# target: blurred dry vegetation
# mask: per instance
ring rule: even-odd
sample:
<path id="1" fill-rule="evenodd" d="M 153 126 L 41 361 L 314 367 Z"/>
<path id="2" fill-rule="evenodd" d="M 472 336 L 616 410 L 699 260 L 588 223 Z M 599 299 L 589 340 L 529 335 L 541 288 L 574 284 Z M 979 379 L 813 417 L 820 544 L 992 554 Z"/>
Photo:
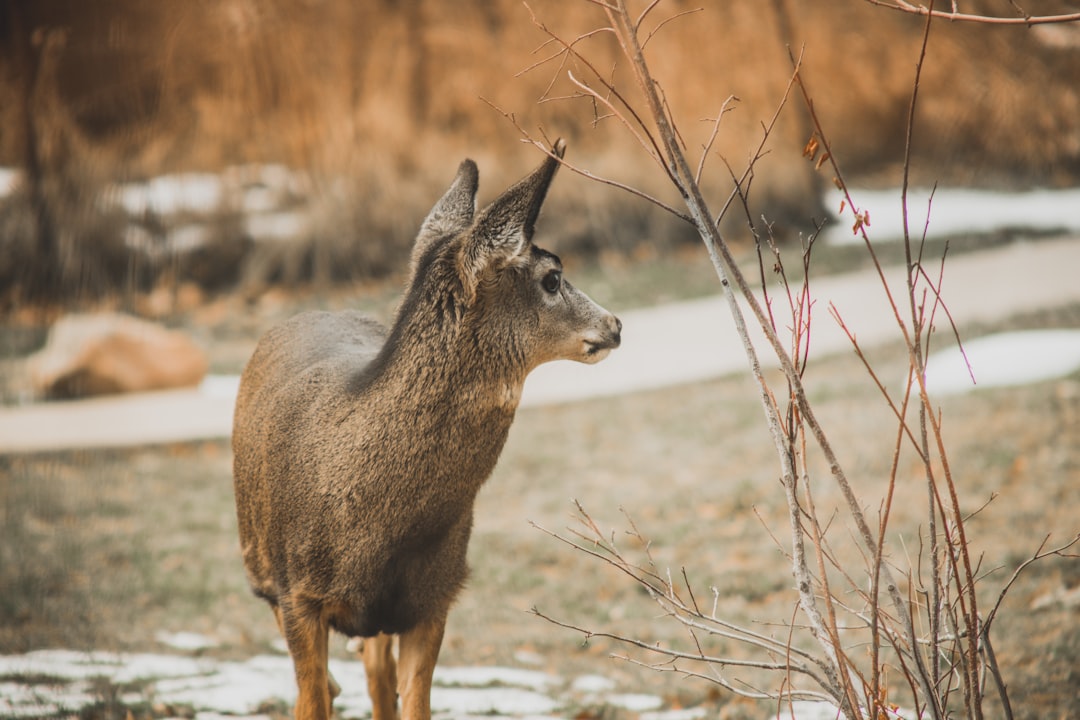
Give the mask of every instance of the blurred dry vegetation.
<path id="1" fill-rule="evenodd" d="M 3 0 L 0 14 L 0 164 L 24 169 L 19 181 L 0 203 L 0 312 L 30 303 L 81 302 L 183 282 L 207 290 L 241 289 L 252 294 L 273 283 L 329 282 L 379 277 L 400 269 L 415 228 L 465 155 L 481 164 L 481 202 L 534 164 L 533 150 L 517 143 L 518 131 L 493 105 L 513 115 L 522 127 L 568 138 L 574 163 L 662 196 L 670 192 L 644 156 L 625 154 L 621 136 L 583 101 L 536 102 L 571 92 L 552 64 L 518 75 L 550 52 L 521 0 L 364 0 Z M 781 97 L 792 68 L 786 46 L 805 50 L 803 72 L 850 181 L 873 185 L 897 182 L 921 20 L 856 1 L 734 0 L 701 3 L 670 0 L 669 13 L 706 6 L 652 38 L 647 51 L 675 117 L 713 119 L 731 94 L 739 99 L 724 119 L 717 152 L 739 172 Z M 1080 167 L 1080 27 L 1005 28 L 937 23 L 921 88 L 914 181 L 1001 187 L 1075 184 Z M 693 238 L 688 229 L 628 195 L 579 179 L 557 183 L 542 227 L 556 250 L 570 254 L 631 253 L 643 244 L 660 251 Z M 118 188 L 168 174 L 242 172 L 269 164 L 286 169 L 290 179 L 261 225 L 244 220 L 251 208 L 228 194 L 200 217 L 131 210 L 118 201 Z M 793 103 L 785 112 L 756 171 L 751 198 L 781 235 L 809 229 L 827 215 L 821 204 L 822 177 L 800 155 L 810 131 L 805 114 Z M 565 38 L 597 24 L 597 9 L 587 2 L 532 0 L 531 8 Z M 725 194 L 730 184 L 722 162 L 712 162 L 705 189 Z M 1011 15 L 1008 0 L 977 0 L 966 10 Z M 300 216 L 296 230 L 261 237 L 256 228 Z M 607 37 L 585 40 L 620 73 Z M 705 121 L 684 142 L 700 147 L 711 126 Z M 1037 11 L 1048 14 L 1069 3 L 1044 0 Z"/>

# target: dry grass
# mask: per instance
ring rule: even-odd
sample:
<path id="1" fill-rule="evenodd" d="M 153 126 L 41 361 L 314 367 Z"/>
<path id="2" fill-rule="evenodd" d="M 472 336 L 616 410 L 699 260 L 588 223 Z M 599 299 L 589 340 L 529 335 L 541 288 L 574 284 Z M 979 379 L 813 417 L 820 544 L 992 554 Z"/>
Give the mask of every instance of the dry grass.
<path id="1" fill-rule="evenodd" d="M 624 690 L 656 692 L 674 703 L 717 702 L 731 718 L 744 711 L 739 703 L 712 694 L 709 687 L 607 658 L 626 649 L 597 638 L 588 643 L 527 613 L 534 605 L 551 616 L 598 630 L 612 630 L 668 644 L 687 643 L 684 633 L 625 577 L 546 536 L 529 522 L 558 531 L 572 523 L 573 497 L 622 539 L 628 513 L 653 541 L 652 552 L 662 567 L 685 568 L 699 598 L 711 598 L 710 585 L 719 588 L 718 610 L 732 619 L 755 623 L 784 622 L 795 604 L 789 567 L 763 525 L 783 528 L 784 504 L 758 402 L 749 378 L 732 377 L 701 384 L 520 412 L 500 464 L 478 500 L 469 585 L 452 613 L 442 657 L 445 665 L 515 663 L 519 650 L 538 654 L 546 668 L 566 676 L 589 673 L 609 674 Z M 216 654 L 241 657 L 269 649 L 276 636 L 272 615 L 246 589 L 236 543 L 228 444 L 221 442 L 133 450 L 0 459 L 0 653 L 50 647 L 156 650 L 156 631 L 197 631 L 220 640 Z M 965 507 L 974 511 L 994 493 L 999 496 L 968 525 L 974 548 L 982 555 L 986 604 L 998 585 L 1049 532 L 1060 538 L 1078 532 L 1074 511 L 1080 501 L 1080 448 L 1070 441 L 1080 430 L 1080 375 L 1060 380 L 943 399 L 946 434 Z M 1068 717 L 1080 711 L 1074 693 L 1080 649 L 1074 606 L 1053 600 L 1054 594 L 1080 585 L 1077 562 L 1051 558 L 1021 578 L 995 627 L 996 646 L 1020 718 Z M 875 506 L 891 452 L 892 425 L 854 357 L 813 361 L 806 377 L 812 400 L 867 505 Z M 216 367 L 235 368 L 262 327 L 300 306 L 356 304 L 357 297 L 280 297 L 249 314 L 200 315 L 200 331 L 215 339 Z M 604 284 L 582 278 L 579 284 L 613 296 L 626 292 L 626 282 L 647 286 L 652 267 L 616 271 Z M 1079 307 L 1004 322 L 1001 328 L 1078 325 Z M 916 542 L 921 516 L 914 503 L 897 502 L 892 523 L 909 544 Z M 874 353 L 883 375 L 899 383 L 907 364 L 894 347 Z M 384 313 L 392 291 L 359 296 L 359 303 Z M 701 263 L 669 267 L 672 277 L 694 278 Z M 824 487 L 817 502 L 822 514 L 835 497 Z M 833 544 L 842 547 L 847 529 L 837 524 Z M 653 286 L 671 288 L 671 278 Z"/>
<path id="2" fill-rule="evenodd" d="M 442 656 L 444 664 L 515 664 L 518 651 L 537 653 L 548 669 L 565 675 L 596 673 L 612 676 L 626 691 L 646 688 L 681 704 L 709 699 L 709 687 L 607 659 L 625 648 L 558 629 L 527 613 L 534 606 L 561 620 L 676 646 L 688 644 L 680 626 L 657 616 L 656 606 L 621 575 L 555 541 L 529 525 L 530 521 L 558 531 L 572 522 L 570 498 L 577 498 L 618 536 L 627 527 L 622 507 L 654 541 L 652 552 L 662 566 L 685 567 L 700 597 L 710 597 L 709 586 L 720 588 L 720 613 L 743 622 L 783 622 L 795 601 L 787 566 L 758 519 L 782 528 L 784 510 L 751 386 L 733 377 L 698 386 L 521 412 L 499 468 L 480 498 L 471 557 L 474 576 L 452 615 Z M 236 546 L 227 445 L 223 443 L 4 461 L 4 600 L 0 610 L 0 652 L 43 647 L 154 649 L 157 630 L 203 632 L 221 641 L 220 655 L 235 656 L 266 651 L 277 635 L 270 613 L 247 592 Z M 995 493 L 1000 496 L 970 526 L 985 569 L 1001 568 L 987 579 L 987 595 L 1048 531 L 1060 538 L 1074 531 L 1080 457 L 1069 443 L 1047 443 L 1048 436 L 1070 437 L 1080 430 L 1080 377 L 947 401 L 944 406 L 970 510 Z M 1080 584 L 1076 563 L 1053 560 L 1034 569 L 1016 586 L 996 629 L 997 648 L 1021 718 L 1058 717 L 1076 713 L 1074 686 L 1080 639 L 1070 620 L 1076 608 L 1056 603 L 1032 610 L 1036 601 Z M 869 502 L 889 441 L 874 413 L 873 392 L 855 383 L 857 365 L 848 358 L 815 367 L 820 407 L 840 446 L 852 450 L 862 490 Z M 918 517 L 897 518 L 895 527 L 915 538 Z"/>
<path id="3" fill-rule="evenodd" d="M 11 72 L 0 76 L 0 163 L 25 165 L 33 155 L 45 179 L 64 185 L 92 211 L 101 185 L 183 170 L 216 170 L 230 163 L 274 161 L 308 173 L 313 181 L 312 231 L 284 255 L 271 250 L 247 263 L 226 251 L 214 260 L 256 288 L 265 283 L 381 276 L 401 260 L 417 225 L 462 156 L 472 155 L 482 167 L 481 201 L 519 176 L 537 159 L 530 149 L 516 144 L 517 131 L 481 97 L 514 114 L 523 127 L 569 138 L 574 163 L 663 196 L 669 192 L 644 156 L 626 153 L 608 119 L 595 125 L 586 101 L 536 104 L 554 74 L 550 65 L 516 76 L 548 51 L 533 52 L 546 39 L 520 2 L 305 3 L 294 0 L 207 3 L 101 0 L 90 11 L 77 4 L 8 2 L 3 53 Z M 803 71 L 828 134 L 845 140 L 836 152 L 851 181 L 897 182 L 904 123 L 921 26 L 918 19 L 854 2 L 828 5 L 744 0 L 716 4 L 676 22 L 650 42 L 649 52 L 676 118 L 713 118 L 730 94 L 740 98 L 726 117 L 716 151 L 740 171 L 778 101 L 791 68 L 785 45 L 805 49 Z M 1060 44 L 1071 34 L 938 24 L 922 88 L 913 167 L 933 169 L 915 182 L 1013 185 L 1074 183 L 1080 163 L 1080 96 L 1072 80 L 1080 71 L 1080 55 Z M 546 217 L 560 251 L 586 254 L 651 245 L 671 249 L 689 236 L 660 213 L 608 188 L 579 180 L 558 182 Z M 756 171 L 751 195 L 752 215 L 765 211 L 778 234 L 808 227 L 810 217 L 822 218 L 820 178 L 800 156 L 810 130 L 803 114 L 794 108 L 782 118 Z M 67 233 L 62 257 L 87 266 L 78 283 L 52 282 L 47 289 L 60 293 L 80 283 L 99 293 L 135 274 L 137 282 L 173 279 L 163 270 L 127 257 L 113 218 L 89 217 L 49 191 L 44 195 L 59 231 Z M 535 13 L 568 38 L 595 24 L 599 11 L 590 4 L 536 0 Z M 41 246 L 24 206 L 0 211 L 0 246 Z M 718 161 L 706 178 L 706 190 L 721 198 L 731 183 Z M 614 65 L 614 49 L 604 36 L 586 41 L 597 63 Z M 688 123 L 684 140 L 691 149 L 705 141 L 711 123 Z M 1011 14 L 1006 0 L 979 0 L 971 9 Z M 9 290 L 21 275 L 0 262 L 0 279 Z M 569 92 L 565 78 L 550 88 L 549 97 Z M 676 13 L 692 5 L 673 1 L 666 8 Z M 234 225 L 220 229 L 241 241 Z"/>
<path id="4" fill-rule="evenodd" d="M 39 57 L 29 37 L 35 27 L 69 27 L 54 76 L 37 92 L 56 95 L 55 117 L 36 119 L 59 131 L 76 152 L 89 151 L 77 142 L 112 149 L 119 168 L 136 175 L 160 172 L 164 166 L 205 169 L 270 156 L 294 166 L 338 171 L 379 164 L 380 178 L 414 175 L 428 183 L 444 175 L 429 159 L 470 151 L 501 165 L 496 186 L 512 179 L 528 150 L 505 150 L 516 132 L 479 98 L 484 97 L 515 113 L 527 128 L 541 124 L 564 135 L 605 168 L 641 173 L 644 161 L 622 157 L 606 132 L 593 132 L 580 108 L 560 103 L 535 105 L 552 76 L 546 70 L 514 77 L 544 54 L 533 52 L 546 38 L 531 22 L 528 10 L 515 0 L 495 2 L 315 5 L 286 0 L 254 4 L 241 0 L 205 5 L 102 0 L 90 11 L 77 6 L 13 3 L 11 60 L 29 64 Z M 852 171 L 879 170 L 901 160 L 902 126 L 922 22 L 858 2 L 818 7 L 800 3 L 741 1 L 721 4 L 686 18 L 652 40 L 653 61 L 676 117 L 712 117 L 728 94 L 739 96 L 743 110 L 730 116 L 720 150 L 737 164 L 758 135 L 760 122 L 772 112 L 791 68 L 784 44 L 806 48 L 804 73 L 820 95 L 818 109 L 831 133 L 850 142 L 842 163 Z M 1078 60 L 1043 34 L 941 23 L 936 32 L 933 67 L 923 82 L 924 105 L 919 120 L 925 139 L 918 151 L 957 180 L 984 181 L 989 171 L 1050 183 L 1055 173 L 1074 171 L 1080 148 L 1073 146 L 1078 96 L 1071 82 Z M 795 115 L 777 143 L 776 178 L 769 162 L 760 166 L 760 185 L 796 190 L 788 170 L 806 174 L 796 159 L 808 134 Z M 588 4 L 538 0 L 535 13 L 567 37 L 594 25 L 601 14 Z M 4 162 L 17 162 L 24 152 L 19 75 L 6 78 L 4 111 L 12 117 L 0 154 Z M 1007 0 L 965 2 L 966 9 L 1013 14 Z M 1048 13 L 1068 3 L 1051 1 L 1037 8 Z M 694 6 L 673 1 L 667 9 L 674 13 Z M 983 63 L 994 56 L 994 73 Z"/>

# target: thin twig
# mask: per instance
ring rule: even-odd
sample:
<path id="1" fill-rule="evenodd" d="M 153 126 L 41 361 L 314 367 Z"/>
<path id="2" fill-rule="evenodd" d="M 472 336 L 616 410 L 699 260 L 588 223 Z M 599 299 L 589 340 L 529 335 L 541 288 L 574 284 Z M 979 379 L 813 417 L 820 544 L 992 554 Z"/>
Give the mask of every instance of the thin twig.
<path id="1" fill-rule="evenodd" d="M 662 161 L 663 154 L 659 144 L 649 131 L 648 126 L 637 113 L 632 103 L 628 102 L 616 88 L 612 82 L 607 81 L 591 62 L 574 48 L 577 40 L 569 44 L 550 30 L 536 16 L 530 7 L 526 4 L 535 25 L 554 41 L 562 45 L 567 53 L 572 56 L 593 74 L 611 96 L 615 98 L 622 110 L 616 109 L 616 105 L 586 85 L 587 92 L 610 108 L 624 126 L 628 128 L 650 156 L 659 164 L 670 177 L 670 169 Z M 597 3 L 610 12 L 611 7 L 605 3 Z M 618 30 L 610 29 L 618 37 Z"/>
<path id="2" fill-rule="evenodd" d="M 996 601 L 982 624 L 982 635 L 988 635 L 991 626 L 1008 592 L 1023 571 L 1033 563 L 1046 557 L 1053 556 L 1063 556 L 1064 552 L 1080 542 L 1080 533 L 1068 542 L 1051 550 L 1043 551 L 1051 536 L 1047 535 L 1032 556 L 1019 565 L 1002 588 Z"/>
<path id="3" fill-rule="evenodd" d="M 606 177 L 599 176 L 552 153 L 550 149 L 550 144 L 535 138 L 520 125 L 513 113 L 504 110 L 486 98 L 482 97 L 480 99 L 502 115 L 518 130 L 524 141 L 535 146 L 549 156 L 555 159 L 570 171 L 596 182 L 613 187 L 640 198 L 658 207 L 685 222 L 692 222 L 691 218 L 686 214 L 657 198 L 637 188 Z"/>
<path id="4" fill-rule="evenodd" d="M 977 14 L 963 13 L 954 11 L 950 12 L 932 10 L 932 2 L 930 8 L 901 0 L 890 2 L 886 0 L 863 0 L 872 5 L 899 11 L 906 13 L 953 21 L 1000 25 L 1012 25 L 1029 26 L 1041 24 L 1060 24 L 1080 21 L 1080 13 L 1067 13 L 1055 15 L 1035 16 L 1025 16 L 1017 18 L 1009 18 Z"/>
<path id="5" fill-rule="evenodd" d="M 610 639 L 672 658 L 696 661 L 724 666 L 753 668 L 769 670 L 778 670 L 785 669 L 785 665 L 781 663 L 725 657 L 699 655 L 661 646 L 634 638 L 604 631 L 591 630 L 569 623 L 564 622 L 545 614 L 535 607 L 530 612 L 554 625 L 570 630 L 582 633 L 588 639 L 596 637 Z M 806 672 L 796 663 L 791 669 L 801 673 Z"/>
<path id="6" fill-rule="evenodd" d="M 642 43 L 642 48 L 644 49 L 659 30 L 672 21 L 688 15 L 703 11 L 705 9 L 700 7 L 683 11 L 669 17 L 660 22 L 648 35 Z M 639 22 L 636 27 L 640 26 Z"/>
<path id="7" fill-rule="evenodd" d="M 739 100 L 734 95 L 730 95 L 721 106 L 716 118 L 713 122 L 710 135 L 707 141 L 704 145 L 695 174 L 694 181 L 700 184 L 703 171 L 706 161 L 719 132 L 720 124 L 724 114 L 728 112 L 730 103 Z"/>
<path id="8" fill-rule="evenodd" d="M 762 400 L 784 471 L 783 482 L 789 505 L 797 586 L 804 610 L 811 622 L 812 631 L 831 663 L 828 689 L 848 717 L 854 717 L 856 709 L 849 706 L 839 676 L 844 670 L 829 639 L 816 604 L 802 549 L 802 535 L 794 492 L 794 473 L 787 459 L 779 419 L 770 405 L 756 350 L 749 337 L 731 281 L 736 285 L 758 319 L 786 374 L 795 379 L 801 407 L 808 412 L 808 404 L 790 360 L 764 315 L 726 245 L 720 237 L 699 187 L 693 181 L 693 175 L 679 146 L 634 32 L 624 3 L 620 1 L 617 9 L 606 9 L 610 22 L 616 28 L 619 41 L 634 70 L 634 75 L 658 131 L 676 185 L 686 201 L 695 225 L 710 251 L 753 373 L 762 391 Z M 845 491 L 857 512 L 858 506 L 848 486 Z M 840 464 L 830 456 L 830 465 L 838 470 Z M 819 435 L 819 446 L 825 436 Z M 867 529 L 866 537 L 873 541 Z"/>

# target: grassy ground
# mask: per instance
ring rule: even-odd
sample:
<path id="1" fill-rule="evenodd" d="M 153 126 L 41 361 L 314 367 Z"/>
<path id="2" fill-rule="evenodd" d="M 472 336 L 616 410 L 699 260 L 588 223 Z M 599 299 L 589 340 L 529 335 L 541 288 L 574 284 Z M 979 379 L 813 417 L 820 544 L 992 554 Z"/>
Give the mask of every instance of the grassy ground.
<path id="1" fill-rule="evenodd" d="M 715 702 L 725 717 L 743 717 L 747 707 L 697 682 L 609 658 L 627 648 L 558 628 L 528 613 L 532 607 L 573 624 L 669 644 L 686 644 L 685 632 L 623 575 L 537 530 L 531 522 L 558 532 L 574 523 L 572 497 L 619 537 L 627 525 L 623 510 L 653 542 L 651 550 L 661 567 L 685 568 L 700 598 L 717 588 L 720 614 L 745 623 L 783 622 L 796 603 L 788 567 L 766 528 L 783 538 L 784 508 L 776 468 L 754 387 L 743 377 L 520 412 L 499 466 L 479 498 L 470 558 L 474 573 L 450 620 L 441 660 L 445 664 L 516 664 L 525 652 L 564 677 L 596 672 L 616 679 L 623 690 L 658 693 L 674 704 Z M 157 632 L 202 632 L 221 643 L 212 653 L 239 657 L 268 650 L 277 637 L 271 613 L 246 590 L 237 547 L 227 441 L 130 450 L 0 458 L 0 654 L 45 647 L 160 650 Z M 1059 541 L 1080 531 L 1074 511 L 1080 504 L 1080 375 L 1061 380 L 942 399 L 941 408 L 963 506 L 972 512 L 997 495 L 968 525 L 974 548 L 981 558 L 986 609 L 1007 576 L 1050 533 Z M 1080 608 L 1059 598 L 1080 584 L 1080 562 L 1053 557 L 1029 569 L 1013 588 L 996 624 L 996 648 L 1020 718 L 1063 718 L 1079 716 Z M 867 508 L 878 507 L 895 427 L 854 357 L 835 357 L 812 363 L 806 376 L 811 397 Z M 191 320 L 213 349 L 219 371 L 238 369 L 261 326 L 304 305 L 360 304 L 385 315 L 394 291 L 384 289 L 346 297 L 268 297 L 245 313 L 232 306 L 202 308 Z M 574 281 L 612 309 L 716 289 L 705 262 L 674 261 L 608 269 L 603 275 L 581 268 Z M 897 503 L 892 527 L 914 553 L 922 520 L 920 483 L 914 478 Z M 1001 327 L 1079 326 L 1080 307 L 1006 321 Z M 880 372 L 896 387 L 907 364 L 896 347 L 874 352 Z M 837 501 L 823 475 L 818 508 L 824 515 Z M 831 532 L 836 546 L 845 547 L 848 528 L 839 520 Z M 332 650 L 344 655 L 344 641 L 337 639 Z"/>

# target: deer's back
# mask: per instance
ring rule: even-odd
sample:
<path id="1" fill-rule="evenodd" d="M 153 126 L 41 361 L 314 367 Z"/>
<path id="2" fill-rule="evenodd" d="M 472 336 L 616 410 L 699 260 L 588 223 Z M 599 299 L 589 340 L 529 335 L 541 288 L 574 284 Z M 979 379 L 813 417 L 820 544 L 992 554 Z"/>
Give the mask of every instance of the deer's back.
<path id="1" fill-rule="evenodd" d="M 374 359 L 385 341 L 386 331 L 380 324 L 355 311 L 329 312 L 315 311 L 300 314 L 268 331 L 260 340 L 241 378 L 235 414 L 233 443 L 239 466 L 246 469 L 249 462 L 266 452 L 268 442 L 290 442 L 306 431 L 310 418 L 303 417 L 314 403 L 332 401 L 342 394 L 342 389 Z"/>
<path id="2" fill-rule="evenodd" d="M 241 545 L 250 580 L 256 593 L 275 602 L 284 585 L 282 576 L 289 562 L 288 537 L 308 531 L 295 525 L 306 518 L 321 518 L 325 513 L 319 505 L 327 489 L 318 489 L 320 453 L 314 450 L 330 442 L 325 425 L 333 425 L 333 414 L 345 413 L 347 383 L 370 363 L 385 341 L 385 328 L 355 311 L 303 313 L 268 331 L 259 342 L 240 380 L 233 430 L 234 478 Z"/>

